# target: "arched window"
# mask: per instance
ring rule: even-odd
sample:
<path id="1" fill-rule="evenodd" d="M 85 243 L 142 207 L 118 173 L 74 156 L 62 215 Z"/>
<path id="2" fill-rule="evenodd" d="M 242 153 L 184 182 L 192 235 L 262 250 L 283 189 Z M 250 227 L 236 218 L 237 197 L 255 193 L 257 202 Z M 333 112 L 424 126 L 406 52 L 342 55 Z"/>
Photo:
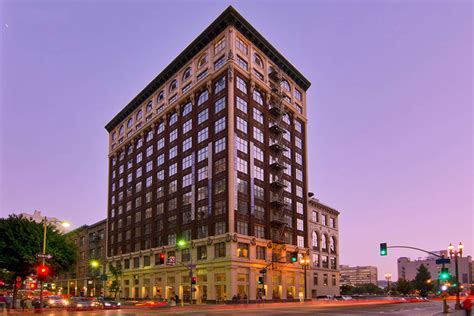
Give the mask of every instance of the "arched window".
<path id="1" fill-rule="evenodd" d="M 321 239 L 321 250 L 327 251 L 327 236 L 324 234 L 322 234 Z"/>
<path id="2" fill-rule="evenodd" d="M 124 132 L 124 126 L 122 125 L 119 130 L 119 134 L 122 135 Z"/>
<path id="3" fill-rule="evenodd" d="M 263 99 L 262 95 L 258 90 L 254 89 L 253 94 L 253 100 L 257 102 L 258 104 L 263 105 Z"/>
<path id="4" fill-rule="evenodd" d="M 209 99 L 209 92 L 206 90 L 204 91 L 200 94 L 198 98 L 197 105 L 199 106 L 201 105 Z"/>
<path id="5" fill-rule="evenodd" d="M 283 80 L 282 80 L 280 84 L 281 84 L 281 87 L 285 90 L 289 92 L 290 90 L 290 86 L 288 82 L 289 81 Z"/>
<path id="6" fill-rule="evenodd" d="M 331 236 L 330 239 L 329 249 L 331 253 L 336 253 L 336 241 L 334 236 Z"/>
<path id="7" fill-rule="evenodd" d="M 254 63 L 258 65 L 258 66 L 262 68 L 264 67 L 263 62 L 259 55 L 255 53 L 254 56 Z"/>
<path id="8" fill-rule="evenodd" d="M 189 67 L 184 71 L 182 81 L 186 81 L 189 77 L 191 77 L 192 72 L 191 67 Z"/>
<path id="9" fill-rule="evenodd" d="M 160 123 L 159 121 L 157 128 L 157 132 L 158 134 L 164 131 L 165 127 L 165 123 L 162 121 Z"/>
<path id="10" fill-rule="evenodd" d="M 157 103 L 161 102 L 164 98 L 164 93 L 165 92 L 161 91 L 158 96 L 157 99 Z"/>
<path id="11" fill-rule="evenodd" d="M 202 56 L 198 63 L 198 66 L 199 68 L 205 65 L 208 61 L 208 55 L 206 54 Z"/>
<path id="12" fill-rule="evenodd" d="M 169 87 L 169 92 L 171 92 L 175 90 L 176 90 L 177 86 L 177 81 L 176 79 L 172 81 Z"/>
<path id="13" fill-rule="evenodd" d="M 146 141 L 149 141 L 153 139 L 153 131 L 151 130 L 147 132 L 146 137 Z"/>
<path id="14" fill-rule="evenodd" d="M 182 109 L 182 116 L 185 116 L 190 113 L 192 109 L 192 105 L 191 102 L 189 102 L 185 104 Z"/>
<path id="15" fill-rule="evenodd" d="M 127 123 L 127 128 L 128 128 L 132 127 L 133 123 L 133 118 L 130 118 Z"/>
<path id="16" fill-rule="evenodd" d="M 151 101 L 149 101 L 146 107 L 146 111 L 149 112 L 152 110 L 153 106 L 153 102 Z"/>
<path id="17" fill-rule="evenodd" d="M 312 247 L 318 248 L 318 236 L 316 232 L 314 230 L 312 233 L 312 239 L 311 244 L 312 242 Z"/>
<path id="18" fill-rule="evenodd" d="M 116 132 L 113 132 L 112 135 L 112 140 L 114 141 L 116 138 Z"/>
<path id="19" fill-rule="evenodd" d="M 141 119 L 143 115 L 143 111 L 141 110 L 139 110 L 136 116 L 136 119 L 137 121 Z"/>
<path id="20" fill-rule="evenodd" d="M 271 66 L 269 66 L 268 69 L 268 74 L 270 74 L 274 72 L 275 71 L 273 67 Z"/>

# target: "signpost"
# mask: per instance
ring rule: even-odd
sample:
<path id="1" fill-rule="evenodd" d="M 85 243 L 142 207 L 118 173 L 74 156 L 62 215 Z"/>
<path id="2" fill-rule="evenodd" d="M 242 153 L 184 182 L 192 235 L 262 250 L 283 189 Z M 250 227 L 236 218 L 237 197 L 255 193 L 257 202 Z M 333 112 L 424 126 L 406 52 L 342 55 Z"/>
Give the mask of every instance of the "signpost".
<path id="1" fill-rule="evenodd" d="M 39 253 L 34 256 L 37 258 L 45 259 L 49 260 L 53 258 L 53 256 L 49 254 L 41 254 Z"/>
<path id="2" fill-rule="evenodd" d="M 437 259 L 436 262 L 436 264 L 449 264 L 450 262 L 450 258 L 440 258 L 442 259 Z"/>

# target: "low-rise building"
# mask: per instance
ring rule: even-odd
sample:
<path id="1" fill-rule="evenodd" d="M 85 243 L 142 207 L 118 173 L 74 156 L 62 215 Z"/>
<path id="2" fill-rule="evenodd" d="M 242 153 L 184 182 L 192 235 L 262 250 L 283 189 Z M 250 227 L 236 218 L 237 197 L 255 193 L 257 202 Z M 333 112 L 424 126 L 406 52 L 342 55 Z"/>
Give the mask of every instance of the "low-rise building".
<path id="1" fill-rule="evenodd" d="M 308 210 L 309 214 L 308 227 L 308 238 L 311 242 L 310 246 L 311 266 L 309 272 L 308 288 L 312 298 L 322 295 L 339 295 L 339 283 L 340 275 L 338 267 L 339 257 L 339 241 L 338 221 L 339 211 L 320 202 L 317 198 L 310 196 L 308 200 Z"/>
<path id="2" fill-rule="evenodd" d="M 58 277 L 56 284 L 60 292 L 64 294 L 87 296 L 92 296 L 101 293 L 104 285 L 100 278 L 105 269 L 105 246 L 106 240 L 105 236 L 106 220 L 102 220 L 98 222 L 90 225 L 84 225 L 67 234 L 67 236 L 77 245 L 77 260 L 75 266 L 68 272 Z"/>
<path id="3" fill-rule="evenodd" d="M 377 285 L 377 267 L 373 266 L 356 266 L 352 267 L 348 265 L 340 265 L 340 281 L 341 285 L 348 285 L 357 286 L 371 283 Z"/>
<path id="4" fill-rule="evenodd" d="M 431 275 L 432 279 L 437 279 L 442 266 L 436 264 L 436 260 L 439 257 L 433 256 L 429 256 L 424 258 L 420 258 L 413 260 L 407 257 L 401 257 L 397 259 L 398 269 L 398 277 L 408 280 L 414 280 L 416 276 L 418 267 L 422 264 L 427 268 Z M 472 256 L 464 256 L 458 259 L 459 280 L 465 289 L 470 289 L 473 282 L 472 271 Z M 455 275 L 455 264 L 454 259 L 451 259 L 451 263 L 445 265 L 453 276 Z M 440 251 L 433 251 L 433 253 L 449 258 L 448 250 L 442 250 Z"/>

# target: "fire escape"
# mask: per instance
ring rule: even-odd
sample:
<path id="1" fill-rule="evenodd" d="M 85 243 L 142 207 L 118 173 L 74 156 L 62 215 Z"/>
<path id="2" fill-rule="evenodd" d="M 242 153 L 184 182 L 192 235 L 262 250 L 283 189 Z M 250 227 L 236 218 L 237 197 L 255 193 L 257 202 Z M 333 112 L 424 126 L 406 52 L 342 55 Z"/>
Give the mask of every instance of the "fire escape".
<path id="1" fill-rule="evenodd" d="M 271 212 L 270 216 L 271 222 L 271 238 L 274 243 L 279 244 L 284 244 L 285 240 L 284 235 L 287 224 L 284 215 L 287 204 L 284 198 L 284 194 L 286 186 L 283 176 L 286 168 L 283 159 L 286 149 L 283 143 L 283 137 L 286 131 L 283 127 L 283 119 L 286 111 L 282 103 L 283 97 L 280 84 L 281 78 L 278 72 L 272 71 L 269 75 L 271 82 L 271 94 L 269 106 L 270 120 L 269 119 L 270 141 L 269 145 L 270 153 L 270 185 L 271 189 L 270 196 L 270 200 Z"/>

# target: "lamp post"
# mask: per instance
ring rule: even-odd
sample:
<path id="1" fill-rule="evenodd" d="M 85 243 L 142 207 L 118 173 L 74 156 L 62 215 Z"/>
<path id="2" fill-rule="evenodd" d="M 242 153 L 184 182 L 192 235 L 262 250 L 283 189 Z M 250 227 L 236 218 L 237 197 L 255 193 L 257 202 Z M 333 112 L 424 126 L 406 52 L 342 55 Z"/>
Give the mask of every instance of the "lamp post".
<path id="1" fill-rule="evenodd" d="M 46 266 L 45 265 L 46 253 L 47 227 L 47 225 L 50 224 L 54 224 L 58 223 L 62 225 L 62 226 L 66 228 L 70 227 L 70 223 L 62 221 L 56 220 L 47 220 L 46 216 L 42 219 L 43 229 L 43 244 L 41 258 L 42 256 L 42 267 Z M 40 307 L 40 313 L 43 306 L 43 284 L 44 282 L 41 278 L 40 283 L 40 303 L 39 301 Z"/>
<path id="2" fill-rule="evenodd" d="M 387 281 L 387 290 L 389 297 L 391 292 L 390 286 L 390 283 L 392 275 L 389 273 L 387 273 L 383 276 L 385 276 L 385 280 Z"/>
<path id="3" fill-rule="evenodd" d="M 92 271 L 93 285 L 94 296 L 97 296 L 96 289 L 96 282 L 95 284 L 96 272 L 97 272 L 99 267 L 100 267 L 100 263 L 99 261 L 94 259 L 90 261 L 90 266 Z"/>
<path id="4" fill-rule="evenodd" d="M 192 259 L 192 251 L 190 247 L 189 249 L 189 259 L 190 263 L 187 267 L 189 271 L 190 283 L 190 305 L 194 304 L 193 303 L 193 299 L 192 301 L 193 295 L 193 278 Z M 177 244 L 178 248 L 183 249 L 187 246 L 188 246 L 188 243 L 183 239 L 182 239 L 177 242 Z M 183 288 L 183 292 L 182 305 L 184 304 L 184 286 Z M 181 261 L 183 261 L 182 259 L 181 257 Z"/>
<path id="5" fill-rule="evenodd" d="M 303 267 L 304 273 L 304 302 L 307 298 L 307 268 L 308 268 L 310 264 L 310 260 L 309 257 L 305 256 L 301 259 L 300 263 Z"/>
<path id="6" fill-rule="evenodd" d="M 461 241 L 458 245 L 457 249 L 454 249 L 454 247 L 451 242 L 448 248 L 450 257 L 450 258 L 454 258 L 455 262 L 455 268 L 456 288 L 456 300 L 455 309 L 459 310 L 460 308 L 461 310 L 460 297 L 460 289 L 459 280 L 458 261 L 458 257 L 462 257 L 463 247 Z"/>

